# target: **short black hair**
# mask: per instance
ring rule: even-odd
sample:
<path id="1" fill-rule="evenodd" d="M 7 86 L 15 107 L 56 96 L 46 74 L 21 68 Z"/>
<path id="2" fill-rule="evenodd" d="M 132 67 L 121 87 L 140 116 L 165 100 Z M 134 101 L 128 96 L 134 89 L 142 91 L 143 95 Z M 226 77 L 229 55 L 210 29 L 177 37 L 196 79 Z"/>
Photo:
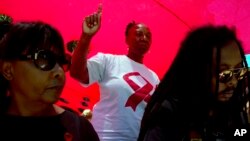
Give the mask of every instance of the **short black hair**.
<path id="1" fill-rule="evenodd" d="M 0 58 L 6 60 L 12 60 L 18 58 L 23 52 L 32 53 L 36 51 L 38 49 L 50 49 L 52 46 L 57 55 L 62 55 L 65 53 L 64 50 L 64 43 L 63 38 L 59 31 L 50 25 L 46 23 L 40 21 L 36 21 L 34 22 L 20 22 L 13 24 L 9 30 L 4 36 L 1 41 L 0 46 L 1 51 L 0 54 Z"/>
<path id="2" fill-rule="evenodd" d="M 127 37 L 129 33 L 129 31 L 132 27 L 136 25 L 137 24 L 134 20 L 132 21 L 131 22 L 127 24 L 125 32 L 125 36 Z"/>

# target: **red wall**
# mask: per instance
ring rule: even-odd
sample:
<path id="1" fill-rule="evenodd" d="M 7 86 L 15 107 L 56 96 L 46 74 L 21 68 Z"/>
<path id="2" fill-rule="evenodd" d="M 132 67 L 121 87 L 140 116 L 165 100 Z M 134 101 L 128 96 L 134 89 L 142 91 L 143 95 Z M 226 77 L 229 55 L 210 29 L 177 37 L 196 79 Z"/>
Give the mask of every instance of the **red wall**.
<path id="1" fill-rule="evenodd" d="M 250 22 L 250 0 L 202 0 L 198 1 L 182 0 L 174 0 L 170 1 L 164 0 L 102 0 L 103 6 L 102 26 L 99 32 L 92 41 L 89 57 L 99 52 L 105 52 L 109 53 L 122 54 L 126 53 L 127 49 L 124 39 L 124 34 L 127 23 L 133 20 L 145 23 L 152 29 L 153 41 L 150 51 L 145 58 L 145 64 L 154 70 L 161 78 L 171 63 L 178 49 L 180 43 L 187 31 L 197 26 L 210 23 L 217 24 L 225 24 L 236 27 L 247 53 L 249 53 L 249 47 L 250 43 L 248 35 L 250 32 L 250 26 L 248 26 Z M 94 12 L 97 8 L 100 0 L 42 0 L 0 0 L 0 13 L 9 14 L 15 21 L 30 20 L 40 20 L 49 23 L 57 28 L 62 34 L 66 43 L 71 40 L 79 38 L 81 31 L 81 26 L 83 17 Z M 68 106 L 76 110 L 79 108 L 92 108 L 99 98 L 98 86 L 96 84 L 88 88 L 84 88 L 76 81 L 71 78 L 67 72 L 67 83 L 62 95 L 69 103 L 67 105 L 60 101 L 58 104 Z M 82 106 L 83 97 L 89 97 L 90 101 L 87 106 Z"/>

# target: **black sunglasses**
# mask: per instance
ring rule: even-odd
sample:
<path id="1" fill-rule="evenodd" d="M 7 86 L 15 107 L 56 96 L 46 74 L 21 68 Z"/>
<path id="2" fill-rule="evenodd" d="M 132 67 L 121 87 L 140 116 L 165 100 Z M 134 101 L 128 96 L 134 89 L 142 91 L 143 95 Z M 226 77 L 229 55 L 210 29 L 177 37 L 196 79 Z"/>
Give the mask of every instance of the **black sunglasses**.
<path id="1" fill-rule="evenodd" d="M 225 70 L 219 73 L 219 81 L 222 83 L 226 83 L 230 81 L 231 79 L 232 81 L 233 76 L 235 76 L 237 80 L 242 80 L 246 75 L 248 71 L 248 68 L 244 67 L 243 68 L 239 68 L 233 69 Z"/>
<path id="2" fill-rule="evenodd" d="M 68 54 L 65 55 L 67 56 L 55 57 L 57 56 L 50 51 L 46 50 L 39 50 L 35 52 L 36 53 L 26 55 L 22 55 L 18 58 L 21 60 L 33 60 L 34 63 L 36 67 L 44 71 L 48 71 L 53 69 L 57 63 L 60 65 L 65 72 L 69 70 L 70 64 L 71 60 L 70 62 L 71 56 Z"/>

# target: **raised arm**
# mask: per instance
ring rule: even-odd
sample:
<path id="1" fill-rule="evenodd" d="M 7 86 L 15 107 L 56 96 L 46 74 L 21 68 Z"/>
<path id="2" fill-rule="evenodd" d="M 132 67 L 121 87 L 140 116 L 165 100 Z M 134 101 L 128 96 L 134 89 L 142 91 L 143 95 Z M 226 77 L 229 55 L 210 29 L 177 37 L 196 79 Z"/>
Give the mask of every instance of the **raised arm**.
<path id="1" fill-rule="evenodd" d="M 76 48 L 74 49 L 72 57 L 72 63 L 70 69 L 70 75 L 75 79 L 81 82 L 86 84 L 89 83 L 89 78 L 87 66 L 87 56 L 91 40 L 94 35 L 99 31 L 101 24 L 101 15 L 102 7 L 103 6 L 99 5 L 98 11 L 86 17 L 85 18 L 83 22 L 83 30 L 80 39 Z"/>

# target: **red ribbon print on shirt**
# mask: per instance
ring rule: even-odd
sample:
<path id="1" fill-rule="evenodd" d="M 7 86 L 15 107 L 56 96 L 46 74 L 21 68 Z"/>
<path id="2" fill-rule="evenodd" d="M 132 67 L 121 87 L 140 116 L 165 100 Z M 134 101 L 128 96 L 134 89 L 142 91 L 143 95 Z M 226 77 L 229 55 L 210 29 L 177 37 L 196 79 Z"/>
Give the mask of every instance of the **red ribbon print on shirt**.
<path id="1" fill-rule="evenodd" d="M 132 94 L 128 99 L 125 105 L 125 107 L 129 107 L 129 106 L 135 111 L 136 108 L 139 103 L 143 100 L 146 102 L 148 102 L 151 96 L 150 93 L 153 89 L 153 85 L 149 83 L 146 79 L 137 72 L 132 72 L 130 73 L 129 73 L 123 76 L 123 78 L 135 92 L 135 93 Z M 146 83 L 145 85 L 141 87 L 135 83 L 132 79 L 130 79 L 131 76 L 135 76 L 143 78 L 143 79 Z"/>

